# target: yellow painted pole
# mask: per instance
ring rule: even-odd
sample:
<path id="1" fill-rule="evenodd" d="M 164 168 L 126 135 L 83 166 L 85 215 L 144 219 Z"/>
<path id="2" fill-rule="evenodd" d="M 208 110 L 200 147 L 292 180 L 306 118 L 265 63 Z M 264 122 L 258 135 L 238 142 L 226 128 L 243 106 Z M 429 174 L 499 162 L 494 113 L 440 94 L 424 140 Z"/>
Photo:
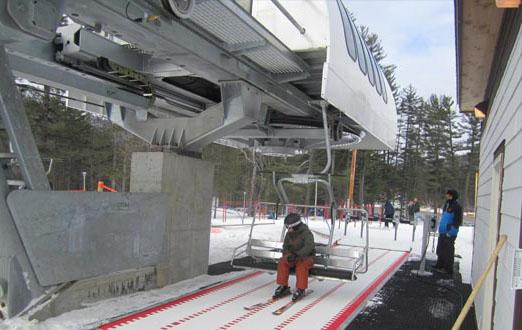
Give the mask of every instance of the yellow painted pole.
<path id="1" fill-rule="evenodd" d="M 501 235 L 496 247 L 489 259 L 486 268 L 481 275 L 477 283 L 473 289 L 465 304 L 451 330 L 459 330 L 463 322 L 477 295 L 487 276 L 499 254 L 502 248 L 507 240 L 507 235 Z"/>

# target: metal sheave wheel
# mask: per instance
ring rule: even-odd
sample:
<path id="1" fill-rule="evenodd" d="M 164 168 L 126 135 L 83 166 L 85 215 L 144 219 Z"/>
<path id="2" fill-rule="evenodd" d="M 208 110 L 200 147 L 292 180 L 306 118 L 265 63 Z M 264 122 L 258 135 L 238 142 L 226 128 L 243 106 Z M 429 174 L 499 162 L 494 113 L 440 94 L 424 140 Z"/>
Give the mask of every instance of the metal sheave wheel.
<path id="1" fill-rule="evenodd" d="M 189 18 L 193 10 L 195 4 L 195 0 L 162 0 L 163 5 L 165 8 L 176 16 L 180 18 Z"/>

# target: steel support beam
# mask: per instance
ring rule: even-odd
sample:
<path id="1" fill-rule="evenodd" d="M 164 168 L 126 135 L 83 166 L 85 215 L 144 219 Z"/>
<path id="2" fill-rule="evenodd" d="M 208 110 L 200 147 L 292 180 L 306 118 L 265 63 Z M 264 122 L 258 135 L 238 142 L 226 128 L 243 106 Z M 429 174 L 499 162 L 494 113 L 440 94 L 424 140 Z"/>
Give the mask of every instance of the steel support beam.
<path id="1" fill-rule="evenodd" d="M 42 84 L 69 91 L 77 98 L 96 103 L 102 108 L 105 102 L 119 104 L 130 109 L 143 109 L 153 112 L 159 107 L 171 116 L 179 116 L 180 112 L 184 116 L 192 116 L 196 113 L 204 110 L 206 105 L 213 102 L 190 92 L 158 80 L 154 80 L 155 98 L 148 98 L 122 89 L 121 85 L 74 69 L 54 61 L 55 51 L 53 44 L 35 40 L 31 42 L 21 42 L 9 45 L 7 50 L 11 67 L 15 76 L 27 79 L 33 82 Z M 128 64 L 137 63 L 138 61 L 126 63 Z"/>
<path id="2" fill-rule="evenodd" d="M 0 285 L 4 294 L 0 294 L 0 303 L 4 303 L 7 307 L 7 317 L 13 317 L 19 313 L 35 298 L 40 296 L 45 290 L 38 283 L 33 269 L 30 264 L 25 250 L 7 205 L 7 197 L 9 190 L 4 172 L 1 168 L 0 171 Z"/>
<path id="3" fill-rule="evenodd" d="M 8 134 L 18 161 L 27 188 L 34 190 L 50 190 L 49 183 L 29 124 L 19 92 L 16 89 L 14 78 L 9 65 L 9 59 L 4 46 L 0 44 L 0 78 L 0 112 L 0 116 Z"/>
<path id="4" fill-rule="evenodd" d="M 154 100 L 123 90 L 120 85 L 104 80 L 95 77 L 56 63 L 48 62 L 44 60 L 37 60 L 36 56 L 44 54 L 36 54 L 30 58 L 18 52 L 9 51 L 9 61 L 14 75 L 27 79 L 34 82 L 77 93 L 93 99 L 99 99 L 104 102 L 116 103 L 129 108 L 136 109 L 148 109 Z M 99 105 L 103 106 L 103 103 Z"/>
<path id="5" fill-rule="evenodd" d="M 216 128 L 224 121 L 222 104 L 216 105 L 208 109 L 196 117 L 149 119 L 145 121 L 141 121 L 136 117 L 136 112 L 114 104 L 107 103 L 106 106 L 107 115 L 111 121 L 145 141 L 153 145 L 165 146 L 171 148 L 180 149 L 190 145 L 190 139 L 203 134 Z"/>
<path id="6" fill-rule="evenodd" d="M 261 109 L 262 92 L 242 81 L 234 81 L 221 83 L 223 101 L 213 106 L 196 116 L 192 117 L 165 119 L 151 119 L 144 121 L 139 121 L 134 111 L 129 111 L 117 105 L 107 104 L 107 113 L 111 121 L 139 137 L 152 144 L 175 148 L 181 151 L 198 152 L 206 145 L 211 143 L 255 122 Z"/>
<path id="7" fill-rule="evenodd" d="M 150 54 L 129 47 L 118 43 L 82 27 L 78 24 L 74 24 L 57 30 L 62 33 L 62 40 L 64 44 L 64 50 L 58 53 L 64 57 L 80 58 L 87 61 L 96 61 L 96 59 L 102 57 L 121 66 L 134 70 L 141 73 L 149 73 L 156 77 L 161 77 L 184 76 L 191 75 L 191 73 L 169 61 L 155 58 Z M 75 43 L 74 38 L 77 39 L 78 44 Z"/>
<path id="8" fill-rule="evenodd" d="M 93 32 L 83 28 L 79 25 L 73 24 L 68 26 L 58 28 L 58 33 L 62 32 L 62 38 L 64 45 L 64 49 L 60 53 L 66 56 L 80 57 L 86 60 L 95 60 L 100 57 L 106 58 L 122 66 L 141 72 L 148 66 L 152 58 L 152 56 L 119 44 Z M 66 29 L 71 29 L 70 34 L 65 32 Z M 76 41 L 70 39 L 77 39 Z"/>
<path id="9" fill-rule="evenodd" d="M 267 131 L 261 131 L 257 129 L 242 129 L 235 132 L 227 136 L 227 138 L 267 138 L 271 139 L 286 138 L 298 138 L 309 139 L 324 140 L 323 129 L 317 128 L 286 128 L 284 129 L 271 129 Z"/>
<path id="10" fill-rule="evenodd" d="M 306 116 L 318 114 L 318 109 L 309 104 L 309 97 L 290 84 L 279 85 L 271 76 L 256 69 L 247 61 L 242 60 L 237 56 L 225 49 L 209 41 L 181 22 L 165 16 L 163 10 L 144 0 L 134 0 L 128 8 L 128 15 L 139 15 L 145 13 L 162 15 L 156 22 L 136 23 L 126 17 L 127 0 L 100 1 L 87 2 L 76 0 L 66 0 L 66 11 L 70 14 L 76 14 L 77 19 L 88 24 L 101 23 L 109 30 L 121 34 L 124 40 L 137 45 L 142 49 L 153 50 L 158 58 L 169 59 L 174 63 L 201 77 L 217 83 L 224 80 L 232 80 L 243 79 L 271 96 L 278 101 L 280 107 L 297 115 Z M 229 7 L 238 5 L 227 2 L 223 3 Z"/>

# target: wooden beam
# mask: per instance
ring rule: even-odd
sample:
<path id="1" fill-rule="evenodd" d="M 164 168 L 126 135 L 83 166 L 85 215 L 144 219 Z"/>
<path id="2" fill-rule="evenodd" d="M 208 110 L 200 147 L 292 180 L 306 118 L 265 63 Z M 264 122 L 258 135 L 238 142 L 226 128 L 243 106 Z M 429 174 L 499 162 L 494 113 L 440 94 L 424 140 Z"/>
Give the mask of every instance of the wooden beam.
<path id="1" fill-rule="evenodd" d="M 496 6 L 499 8 L 517 8 L 522 4 L 522 0 L 496 0 Z"/>

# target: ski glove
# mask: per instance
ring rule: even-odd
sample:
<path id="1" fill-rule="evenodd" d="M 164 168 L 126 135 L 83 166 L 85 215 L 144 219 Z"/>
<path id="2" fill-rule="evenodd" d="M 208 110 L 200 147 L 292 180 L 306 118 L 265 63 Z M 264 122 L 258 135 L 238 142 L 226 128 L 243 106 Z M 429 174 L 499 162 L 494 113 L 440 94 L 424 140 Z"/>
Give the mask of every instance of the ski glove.
<path id="1" fill-rule="evenodd" d="M 292 263 L 296 261 L 297 260 L 297 256 L 294 254 L 289 254 L 287 257 L 287 261 L 288 263 Z"/>

